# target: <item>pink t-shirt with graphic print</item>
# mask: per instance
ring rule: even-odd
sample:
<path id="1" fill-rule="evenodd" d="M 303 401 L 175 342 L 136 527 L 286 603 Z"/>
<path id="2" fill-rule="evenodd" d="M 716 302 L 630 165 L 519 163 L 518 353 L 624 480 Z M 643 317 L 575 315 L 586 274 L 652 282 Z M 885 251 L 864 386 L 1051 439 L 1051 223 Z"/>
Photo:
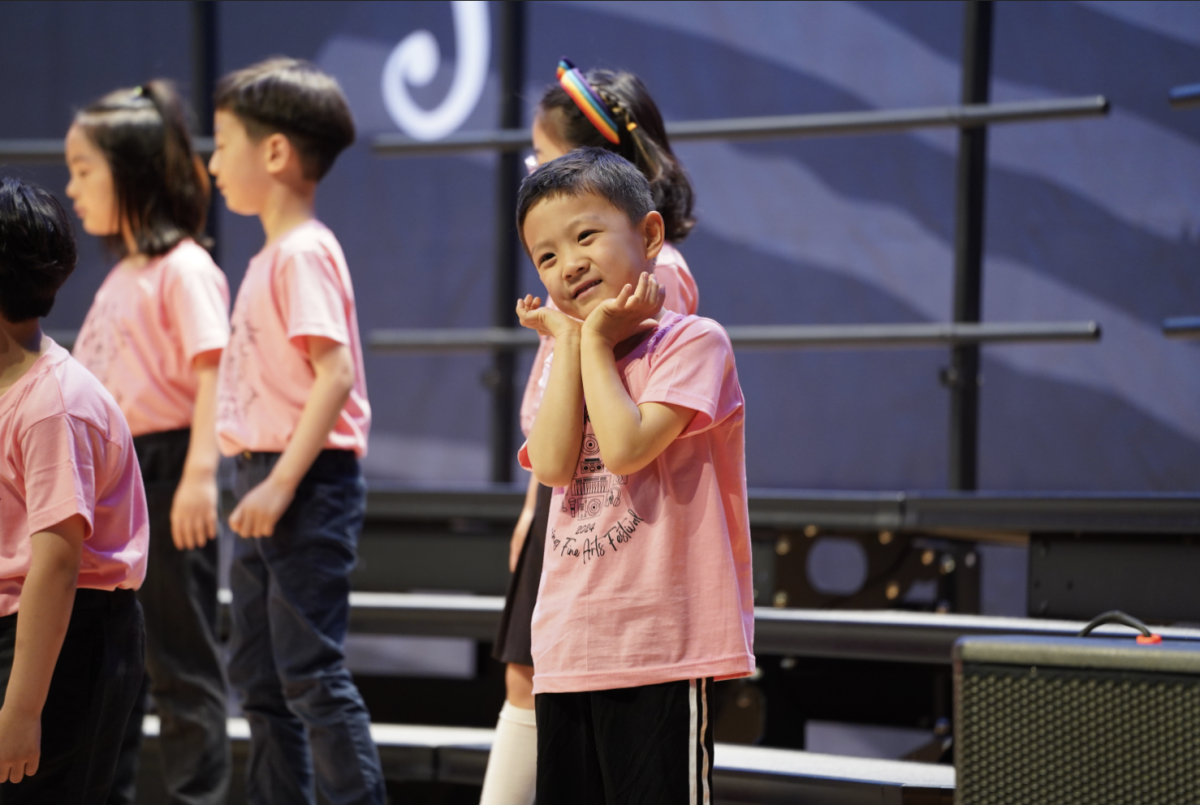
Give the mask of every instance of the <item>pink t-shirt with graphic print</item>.
<path id="1" fill-rule="evenodd" d="M 315 380 L 306 337 L 322 337 L 349 347 L 354 362 L 355 378 L 353 389 L 324 445 L 329 449 L 353 450 L 360 458 L 366 453 L 371 414 L 367 396 L 363 360 L 352 285 L 344 254 L 332 231 L 312 219 L 291 230 L 252 258 L 239 290 L 232 315 L 232 333 L 228 347 L 223 352 L 219 371 L 217 431 L 221 452 L 229 457 L 243 451 L 282 452 L 290 441 Z"/>
<path id="2" fill-rule="evenodd" d="M 671 243 L 665 243 L 656 260 L 654 274 L 666 293 L 663 309 L 685 314 L 696 314 L 699 295 L 696 283 L 681 253 Z M 545 367 L 548 356 L 553 352 L 554 338 L 543 336 L 540 340 L 527 382 L 520 409 L 520 426 L 524 435 L 529 436 L 545 387 Z M 554 307 L 553 302 L 547 301 L 547 306 Z"/>
<path id="3" fill-rule="evenodd" d="M 19 380 L 0 396 L 0 617 L 17 612 L 22 588 L 32 562 L 31 536 L 80 514 L 87 523 L 77 587 L 101 589 L 138 589 L 145 576 L 149 531 L 144 490 L 130 432 L 116 402 L 95 377 L 54 342 Z"/>
<path id="4" fill-rule="evenodd" d="M 139 266 L 127 259 L 115 266 L 98 291 L 73 349 L 74 357 L 95 374 L 118 402 L 134 436 L 191 427 L 198 380 L 192 363 L 198 354 L 225 348 L 229 338 L 229 291 L 225 276 L 202 247 L 187 238 L 168 253 Z"/>
<path id="5" fill-rule="evenodd" d="M 553 491 L 541 582 L 531 627 L 535 693 L 588 691 L 639 686 L 699 677 L 732 678 L 754 671 L 752 571 L 744 456 L 744 406 L 729 338 L 716 321 L 668 312 L 652 334 L 616 365 L 635 403 L 659 402 L 687 407 L 697 412 L 681 435 L 644 469 L 625 477 L 607 472 L 590 422 L 586 422 L 580 458 L 572 485 Z M 521 464 L 529 469 L 527 450 L 521 448 Z"/>

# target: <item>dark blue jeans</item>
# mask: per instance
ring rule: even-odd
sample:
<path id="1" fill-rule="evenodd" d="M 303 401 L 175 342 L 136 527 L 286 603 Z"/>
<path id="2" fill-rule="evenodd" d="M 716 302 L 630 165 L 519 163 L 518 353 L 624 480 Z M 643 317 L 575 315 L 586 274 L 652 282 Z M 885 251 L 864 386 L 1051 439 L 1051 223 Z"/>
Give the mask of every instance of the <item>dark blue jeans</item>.
<path id="1" fill-rule="evenodd" d="M 369 732 L 370 716 L 343 660 L 349 615 L 349 575 L 356 562 L 356 546 L 365 513 L 365 487 L 356 458 L 352 452 L 325 450 L 318 456 L 270 538 L 236 539 L 230 578 L 233 601 L 229 680 L 237 690 L 252 733 L 246 790 L 251 803 L 314 803 L 313 781 L 332 805 L 385 803 L 385 788 L 378 753 Z M 238 500 L 267 477 L 279 457 L 273 453 L 246 453 L 237 457 L 234 490 Z"/>

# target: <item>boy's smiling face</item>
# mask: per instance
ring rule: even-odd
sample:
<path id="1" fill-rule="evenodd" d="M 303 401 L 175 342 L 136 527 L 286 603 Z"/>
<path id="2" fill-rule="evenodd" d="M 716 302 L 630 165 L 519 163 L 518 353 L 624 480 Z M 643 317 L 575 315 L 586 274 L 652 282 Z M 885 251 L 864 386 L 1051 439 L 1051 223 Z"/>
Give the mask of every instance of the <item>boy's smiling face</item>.
<path id="1" fill-rule="evenodd" d="M 558 195 L 541 199 L 530 208 L 523 223 L 523 234 L 532 259 L 550 298 L 561 311 L 575 318 L 584 319 L 603 301 L 616 298 L 626 283 L 636 287 L 640 273 L 653 271 L 654 260 L 663 245 L 664 233 L 661 214 L 651 211 L 637 225 L 621 210 L 599 194 L 588 192 L 575 195 Z"/>

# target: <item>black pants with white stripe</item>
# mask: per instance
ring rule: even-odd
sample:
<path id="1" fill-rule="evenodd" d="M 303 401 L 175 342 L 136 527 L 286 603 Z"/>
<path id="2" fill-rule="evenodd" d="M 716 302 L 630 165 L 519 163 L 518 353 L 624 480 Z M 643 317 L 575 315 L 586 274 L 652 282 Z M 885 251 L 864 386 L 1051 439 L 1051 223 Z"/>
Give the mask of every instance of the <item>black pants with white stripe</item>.
<path id="1" fill-rule="evenodd" d="M 713 744 L 712 715 L 709 708 L 712 678 L 602 691 L 539 694 L 535 697 L 538 734 L 537 803 L 541 805 L 705 805 L 711 804 Z"/>

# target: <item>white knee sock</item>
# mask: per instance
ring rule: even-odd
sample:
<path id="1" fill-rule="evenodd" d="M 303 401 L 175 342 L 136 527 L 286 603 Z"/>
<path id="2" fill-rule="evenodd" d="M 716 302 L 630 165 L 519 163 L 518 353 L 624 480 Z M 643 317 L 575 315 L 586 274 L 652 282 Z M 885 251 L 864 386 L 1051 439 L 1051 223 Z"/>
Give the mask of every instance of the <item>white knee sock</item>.
<path id="1" fill-rule="evenodd" d="M 518 707 L 506 701 L 500 713 L 488 763 L 480 801 L 481 805 L 532 805 L 535 793 L 536 777 L 537 737 L 535 711 Z"/>

